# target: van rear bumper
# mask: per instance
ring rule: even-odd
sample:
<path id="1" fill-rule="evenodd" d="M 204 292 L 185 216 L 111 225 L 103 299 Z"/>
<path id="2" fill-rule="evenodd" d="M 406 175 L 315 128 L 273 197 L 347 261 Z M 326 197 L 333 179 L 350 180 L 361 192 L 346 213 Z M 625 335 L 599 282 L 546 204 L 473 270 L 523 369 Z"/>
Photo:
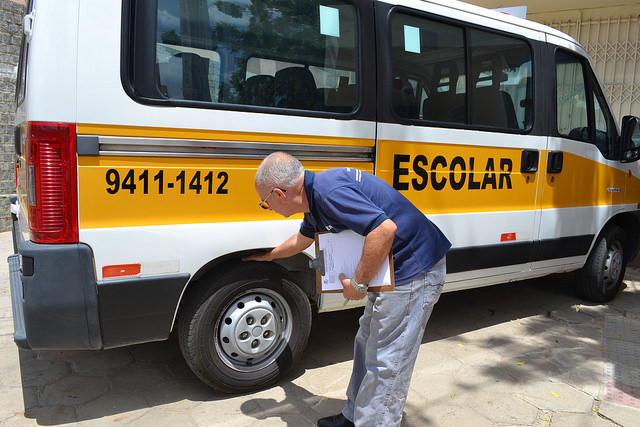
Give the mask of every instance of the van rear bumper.
<path id="1" fill-rule="evenodd" d="M 191 275 L 185 273 L 147 277 L 136 277 L 96 282 L 93 252 L 90 246 L 84 243 L 62 244 L 40 244 L 23 240 L 16 213 L 12 213 L 14 252 L 8 259 L 9 265 L 14 328 L 14 340 L 19 348 L 37 350 L 93 350 L 167 339 L 170 334 L 178 301 Z"/>
<path id="2" fill-rule="evenodd" d="M 21 235 L 17 218 L 13 214 L 13 228 L 14 247 L 18 253 L 9 257 L 10 279 L 14 326 L 14 339 L 18 347 L 25 349 L 100 349 L 102 345 L 99 318 L 97 289 L 93 267 L 93 255 L 89 246 L 81 243 L 67 244 L 39 244 L 28 241 L 18 241 Z"/>

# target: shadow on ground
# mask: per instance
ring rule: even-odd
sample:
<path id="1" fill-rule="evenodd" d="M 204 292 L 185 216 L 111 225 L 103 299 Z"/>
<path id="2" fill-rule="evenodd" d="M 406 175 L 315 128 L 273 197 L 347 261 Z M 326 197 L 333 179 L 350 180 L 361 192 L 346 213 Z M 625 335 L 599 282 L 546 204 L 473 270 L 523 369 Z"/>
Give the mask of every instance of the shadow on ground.
<path id="1" fill-rule="evenodd" d="M 101 351 L 19 351 L 26 418 L 35 419 L 39 425 L 51 425 L 96 419 L 109 416 L 115 421 L 122 421 L 116 415 L 184 400 L 199 402 L 226 400 L 230 396 L 210 390 L 193 375 L 182 358 L 176 338 L 166 341 Z M 585 333 L 593 335 L 594 346 L 598 346 L 601 339 L 593 326 L 599 322 L 599 306 L 580 300 L 573 291 L 573 275 L 565 274 L 534 280 L 443 294 L 432 316 L 423 340 L 426 347 L 458 337 L 464 342 L 464 334 L 522 319 L 525 334 L 538 336 L 542 347 L 566 349 L 569 353 L 585 346 L 582 338 Z M 353 337 L 357 329 L 357 321 L 362 308 L 341 312 L 318 314 L 314 318 L 310 340 L 302 359 L 280 384 L 287 397 L 278 402 L 247 395 L 243 405 L 253 418 L 264 419 L 277 415 L 271 414 L 277 406 L 281 414 L 283 405 L 295 408 L 313 396 L 291 382 L 309 370 L 351 360 Z M 519 344 L 519 336 L 492 336 L 475 343 L 477 348 L 508 353 Z M 532 363 L 527 369 L 531 376 L 533 370 L 550 368 Z M 629 303 L 638 306 L 640 294 L 635 293 L 624 298 L 635 298 Z M 581 363 L 582 357 L 573 355 L 573 363 Z M 589 329 L 581 329 L 581 324 L 589 324 Z M 507 372 L 517 382 L 520 378 Z M 337 401 L 334 406 L 339 407 L 342 403 Z"/>

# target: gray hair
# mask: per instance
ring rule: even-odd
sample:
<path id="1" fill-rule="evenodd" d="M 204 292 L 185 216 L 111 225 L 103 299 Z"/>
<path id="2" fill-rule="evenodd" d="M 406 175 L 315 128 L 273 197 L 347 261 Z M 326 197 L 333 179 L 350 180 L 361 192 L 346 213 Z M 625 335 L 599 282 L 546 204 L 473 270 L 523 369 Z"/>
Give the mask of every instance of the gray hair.
<path id="1" fill-rule="evenodd" d="M 273 188 L 277 187 L 292 188 L 296 186 L 301 176 L 304 172 L 304 168 L 300 162 L 294 157 L 284 152 L 274 152 L 266 157 L 260 165 L 256 173 L 255 182 L 257 186 L 265 188 L 269 187 Z"/>

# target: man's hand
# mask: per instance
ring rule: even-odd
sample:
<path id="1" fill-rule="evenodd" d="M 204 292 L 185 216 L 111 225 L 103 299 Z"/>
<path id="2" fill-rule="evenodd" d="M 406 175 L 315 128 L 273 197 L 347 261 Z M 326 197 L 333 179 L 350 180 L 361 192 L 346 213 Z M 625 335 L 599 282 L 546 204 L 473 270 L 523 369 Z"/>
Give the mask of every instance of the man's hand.
<path id="1" fill-rule="evenodd" d="M 350 300 L 360 300 L 366 297 L 368 293 L 358 293 L 355 289 L 351 284 L 351 279 L 346 277 L 343 273 L 340 273 L 339 278 L 343 287 L 343 296 Z"/>
<path id="2" fill-rule="evenodd" d="M 293 256 L 299 253 L 311 245 L 314 241 L 314 239 L 304 236 L 299 232 L 286 241 L 270 251 L 264 252 L 259 252 L 242 258 L 243 261 L 271 261 L 275 259 L 280 259 Z"/>
<path id="3" fill-rule="evenodd" d="M 271 256 L 271 251 L 267 251 L 269 252 L 265 252 L 253 254 L 242 258 L 243 261 L 272 261 L 273 259 L 272 254 Z"/>

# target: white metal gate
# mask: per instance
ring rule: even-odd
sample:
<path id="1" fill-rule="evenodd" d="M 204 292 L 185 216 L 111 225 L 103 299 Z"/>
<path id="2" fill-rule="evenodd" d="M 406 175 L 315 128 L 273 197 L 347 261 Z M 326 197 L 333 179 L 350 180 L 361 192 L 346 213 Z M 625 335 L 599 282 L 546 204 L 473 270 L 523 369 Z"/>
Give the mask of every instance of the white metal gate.
<path id="1" fill-rule="evenodd" d="M 617 18 L 583 20 L 563 22 L 550 22 L 546 24 L 566 33 L 578 40 L 585 48 L 593 60 L 597 73 L 603 84 L 611 105 L 613 113 L 619 121 L 624 115 L 632 114 L 640 117 L 640 25 L 638 17 L 619 17 Z"/>

